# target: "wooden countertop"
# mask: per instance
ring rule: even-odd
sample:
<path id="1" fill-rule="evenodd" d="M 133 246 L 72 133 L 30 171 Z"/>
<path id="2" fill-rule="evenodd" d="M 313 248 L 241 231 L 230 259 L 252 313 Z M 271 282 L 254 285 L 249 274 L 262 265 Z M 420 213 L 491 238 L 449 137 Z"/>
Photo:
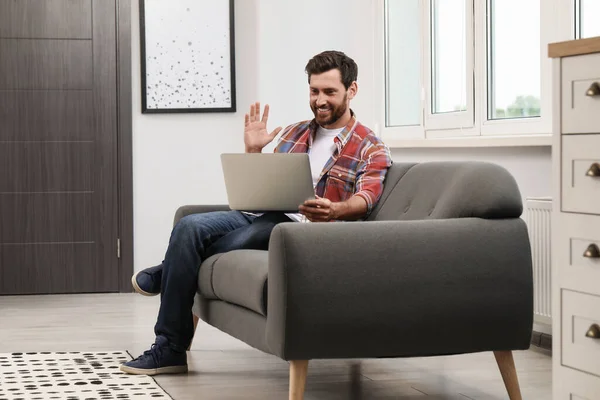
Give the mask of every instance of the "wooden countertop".
<path id="1" fill-rule="evenodd" d="M 600 37 L 589 38 L 548 44 L 548 56 L 551 58 L 564 57 L 580 55 L 600 52 Z"/>

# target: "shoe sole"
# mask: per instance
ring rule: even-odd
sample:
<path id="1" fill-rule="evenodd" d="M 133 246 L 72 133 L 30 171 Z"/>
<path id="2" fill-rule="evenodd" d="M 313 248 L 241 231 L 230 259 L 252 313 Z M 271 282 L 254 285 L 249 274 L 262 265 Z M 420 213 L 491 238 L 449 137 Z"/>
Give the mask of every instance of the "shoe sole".
<path id="1" fill-rule="evenodd" d="M 134 274 L 131 279 L 131 282 L 135 292 L 145 296 L 149 296 L 149 297 L 158 295 L 160 293 L 150 293 L 145 291 L 141 289 L 137 283 L 136 279 L 137 274 Z"/>
<path id="2" fill-rule="evenodd" d="M 125 365 L 121 365 L 120 368 L 121 371 L 129 374 L 140 375 L 146 375 L 151 376 L 161 374 L 171 374 L 188 373 L 188 365 L 178 366 L 174 366 L 164 367 L 153 369 L 144 369 L 129 367 Z"/>

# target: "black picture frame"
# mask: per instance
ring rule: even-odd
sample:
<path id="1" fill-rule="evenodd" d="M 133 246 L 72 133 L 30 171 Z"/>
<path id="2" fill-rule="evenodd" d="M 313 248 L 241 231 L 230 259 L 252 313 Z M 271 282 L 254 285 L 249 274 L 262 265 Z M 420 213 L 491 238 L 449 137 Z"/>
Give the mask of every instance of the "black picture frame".
<path id="1" fill-rule="evenodd" d="M 163 113 L 197 113 L 236 112 L 235 52 L 234 7 L 234 0 L 171 0 L 167 2 L 162 0 L 139 0 L 140 26 L 141 78 L 142 114 Z M 202 50 L 195 52 L 193 44 L 195 40 L 189 40 L 186 47 L 184 42 L 180 43 L 179 54 L 172 54 L 177 51 L 169 48 L 170 54 L 160 53 L 156 48 L 151 51 L 147 48 L 148 36 L 153 37 L 157 47 L 161 45 L 152 29 L 165 29 L 164 25 L 154 23 L 151 27 L 146 13 L 154 7 L 164 7 L 169 4 L 169 18 L 173 19 L 173 13 L 182 12 L 184 7 L 189 14 L 193 8 L 223 6 L 223 2 L 228 4 L 228 26 L 219 27 L 218 33 L 214 28 L 209 32 L 219 35 L 223 32 L 228 32 L 228 40 L 223 38 L 222 42 L 227 48 L 218 50 L 221 54 L 216 61 L 209 61 L 209 56 L 217 57 Z M 187 27 L 183 24 L 172 23 L 168 32 L 179 29 L 182 34 L 190 35 L 201 26 L 196 17 L 193 25 Z M 193 68 L 207 68 L 206 62 L 216 67 L 209 72 L 204 70 L 193 72 Z M 182 67 L 181 62 L 187 56 L 192 58 Z M 224 20 L 216 18 L 207 22 L 206 29 L 216 20 Z M 169 40 L 176 44 L 176 39 L 163 38 L 159 40 Z M 201 39 L 212 40 L 208 38 L 197 38 L 199 43 L 205 43 Z M 195 15 L 202 15 L 199 10 L 194 10 Z M 149 70 L 155 72 L 157 76 L 149 75 Z M 196 62 L 195 56 L 205 58 Z M 166 75 L 170 81 L 161 81 Z M 182 21 L 190 16 L 181 15 Z M 184 71 L 186 76 L 176 74 Z M 228 54 L 229 62 L 225 61 Z M 227 65 L 230 71 L 225 71 Z M 176 72 L 172 72 L 176 66 Z M 208 76 L 212 72 L 214 76 Z M 170 64 L 170 68 L 165 67 Z"/>

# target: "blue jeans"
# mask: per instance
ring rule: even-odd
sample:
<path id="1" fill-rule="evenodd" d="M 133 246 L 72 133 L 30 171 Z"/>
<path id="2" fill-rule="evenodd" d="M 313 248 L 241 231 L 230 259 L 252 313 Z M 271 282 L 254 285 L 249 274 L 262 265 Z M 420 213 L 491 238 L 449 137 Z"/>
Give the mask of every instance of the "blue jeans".
<path id="1" fill-rule="evenodd" d="M 193 337 L 194 332 L 191 312 L 197 287 L 199 269 L 202 262 L 211 255 L 238 249 L 252 249 L 267 250 L 270 234 L 275 225 L 281 222 L 290 222 L 289 218 L 282 213 L 266 213 L 259 217 L 255 217 L 236 211 L 221 211 L 189 215 L 181 219 L 173 229 L 163 264 L 161 287 L 161 303 L 154 334 L 167 338 L 172 349 L 176 351 L 186 351 Z"/>

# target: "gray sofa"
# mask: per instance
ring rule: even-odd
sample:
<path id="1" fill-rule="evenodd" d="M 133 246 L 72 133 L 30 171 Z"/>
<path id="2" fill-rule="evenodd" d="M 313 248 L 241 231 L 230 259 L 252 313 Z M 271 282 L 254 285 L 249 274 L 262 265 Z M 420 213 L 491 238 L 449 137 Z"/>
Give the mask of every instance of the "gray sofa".
<path id="1" fill-rule="evenodd" d="M 521 219 L 522 200 L 514 178 L 502 167 L 484 162 L 431 162 L 418 164 L 395 163 L 388 172 L 381 200 L 366 221 L 310 224 L 282 223 L 272 233 L 268 251 L 241 250 L 215 255 L 204 261 L 199 271 L 199 288 L 193 312 L 204 321 L 258 349 L 290 361 L 290 399 L 302 399 L 309 359 L 432 356 L 488 351 L 494 352 L 510 398 L 521 399 L 511 350 L 527 349 L 530 344 L 533 315 L 533 289 L 530 246 L 526 226 Z M 184 206 L 177 211 L 174 222 L 191 213 L 229 209 L 225 206 Z"/>

